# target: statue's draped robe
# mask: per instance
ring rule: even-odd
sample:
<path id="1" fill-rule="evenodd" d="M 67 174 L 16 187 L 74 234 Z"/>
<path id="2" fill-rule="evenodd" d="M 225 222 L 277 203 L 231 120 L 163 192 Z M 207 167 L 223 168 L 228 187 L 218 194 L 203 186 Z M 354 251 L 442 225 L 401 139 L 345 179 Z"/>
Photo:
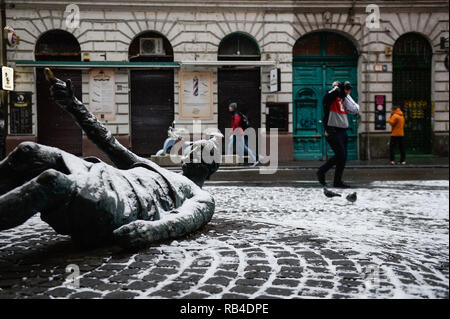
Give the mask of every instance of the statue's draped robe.
<path id="1" fill-rule="evenodd" d="M 71 181 L 76 181 L 71 197 L 63 205 L 42 213 L 41 218 L 54 228 L 58 233 L 70 235 L 75 239 L 87 244 L 93 241 L 102 241 L 112 238 L 113 231 L 124 225 L 137 221 L 165 221 L 172 215 L 176 216 L 179 211 L 175 210 L 193 197 L 195 192 L 206 194 L 193 183 L 180 175 L 169 171 L 158 166 L 143 162 L 127 170 L 118 169 L 103 162 L 94 163 L 86 161 L 66 152 L 58 150 L 68 171 Z M 160 239 L 171 237 L 176 234 L 166 236 L 162 234 Z M 156 240 L 154 233 L 149 241 Z M 146 225 L 151 227 L 151 223 Z"/>

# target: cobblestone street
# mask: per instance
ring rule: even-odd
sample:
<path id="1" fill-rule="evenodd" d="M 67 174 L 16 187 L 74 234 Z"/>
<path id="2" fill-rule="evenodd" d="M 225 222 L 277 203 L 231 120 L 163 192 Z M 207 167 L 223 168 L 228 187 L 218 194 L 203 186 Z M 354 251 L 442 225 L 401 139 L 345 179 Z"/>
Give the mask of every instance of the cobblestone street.
<path id="1" fill-rule="evenodd" d="M 0 298 L 269 298 L 448 298 L 449 280 L 449 181 L 403 181 L 399 182 L 374 182 L 357 189 L 339 191 L 343 197 L 326 198 L 321 188 L 304 185 L 261 187 L 207 185 L 206 189 L 215 195 L 217 212 L 207 227 L 189 237 L 130 252 L 114 246 L 86 251 L 75 246 L 68 237 L 58 235 L 37 216 L 16 229 L 0 232 Z M 67 265 L 75 265 L 80 272 L 78 289 L 65 279 L 70 275 L 66 270 Z M 357 191 L 358 199 L 353 205 L 344 198 L 353 191 Z"/>

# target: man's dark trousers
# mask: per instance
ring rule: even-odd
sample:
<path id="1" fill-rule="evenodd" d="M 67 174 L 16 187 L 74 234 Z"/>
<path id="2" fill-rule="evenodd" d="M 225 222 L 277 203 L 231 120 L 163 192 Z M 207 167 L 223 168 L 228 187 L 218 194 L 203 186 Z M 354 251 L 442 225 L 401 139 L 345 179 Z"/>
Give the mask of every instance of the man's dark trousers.
<path id="1" fill-rule="evenodd" d="M 400 162 L 404 162 L 406 157 L 405 152 L 405 150 L 403 140 L 403 136 L 391 136 L 390 143 L 390 160 L 393 161 L 395 160 L 395 151 L 396 145 L 398 145 L 400 149 Z"/>
<path id="2" fill-rule="evenodd" d="M 326 174 L 326 172 L 334 166 L 336 166 L 335 171 L 334 180 L 334 184 L 342 184 L 342 178 L 345 167 L 347 156 L 348 135 L 347 134 L 346 129 L 336 129 L 335 132 L 330 132 L 326 139 L 328 143 L 331 147 L 335 155 L 329 159 L 326 163 L 319 168 L 319 172 L 322 174 Z"/>

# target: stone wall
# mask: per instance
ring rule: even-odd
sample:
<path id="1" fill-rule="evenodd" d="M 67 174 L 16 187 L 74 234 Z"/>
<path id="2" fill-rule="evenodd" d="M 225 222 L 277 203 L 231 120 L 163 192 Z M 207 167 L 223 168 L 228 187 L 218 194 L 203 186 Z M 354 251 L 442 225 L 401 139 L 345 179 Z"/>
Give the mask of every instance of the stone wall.
<path id="1" fill-rule="evenodd" d="M 65 22 L 66 16 L 65 5 L 55 1 L 36 1 L 32 4 L 16 4 L 12 7 L 15 1 L 6 1 L 6 23 L 15 28 L 21 39 L 19 46 L 13 49 L 9 48 L 7 54 L 8 61 L 13 63 L 20 60 L 34 60 L 34 46 L 41 35 L 48 30 L 61 29 L 71 32 L 79 41 L 82 52 L 90 52 L 91 61 L 128 61 L 128 47 L 132 40 L 143 31 L 157 31 L 167 37 L 173 47 L 175 61 L 216 61 L 219 43 L 227 35 L 234 32 L 242 32 L 253 37 L 261 49 L 261 60 L 274 60 L 281 69 L 281 92 L 269 93 L 269 68 L 262 68 L 261 81 L 262 95 L 261 113 L 262 127 L 265 127 L 266 102 L 289 102 L 289 132 L 293 132 L 292 105 L 292 50 L 296 41 L 305 34 L 321 30 L 336 31 L 352 40 L 359 52 L 358 81 L 358 95 L 362 111 L 359 129 L 360 134 L 374 133 L 374 95 L 387 95 L 387 111 L 392 107 L 392 57 L 385 56 L 385 46 L 392 46 L 401 35 L 410 32 L 420 33 L 428 39 L 433 49 L 432 98 L 434 105 L 434 120 L 433 129 L 436 134 L 449 136 L 449 74 L 443 62 L 447 53 L 439 49 L 440 36 L 448 37 L 448 1 L 422 1 L 418 4 L 414 1 L 377 1 L 381 9 L 381 25 L 379 29 L 368 30 L 365 25 L 367 3 L 358 1 L 350 17 L 351 0 L 335 4 L 321 1 L 270 1 L 239 2 L 235 1 L 200 1 L 202 5 L 193 7 L 186 1 L 177 2 L 133 1 L 129 3 L 110 1 L 112 5 L 107 8 L 85 1 L 80 1 L 80 27 L 75 29 L 68 29 Z M 114 134 L 130 135 L 129 121 L 128 70 L 116 70 L 116 81 L 123 89 L 117 93 L 117 120 L 107 124 Z M 16 67 L 16 90 L 35 91 L 33 68 Z M 217 75 L 215 67 L 214 93 L 214 120 L 204 122 L 208 126 L 217 126 Z M 178 71 L 175 71 L 175 118 L 189 129 L 191 122 L 178 120 Z M 88 102 L 87 71 L 83 71 L 83 101 Z M 373 66 L 376 62 L 388 65 L 387 72 L 374 72 Z M 33 95 L 34 128 L 33 132 L 36 136 L 36 117 L 35 94 Z M 388 124 L 384 135 L 388 137 L 390 128 Z M 330 13 L 324 14 L 324 7 Z"/>

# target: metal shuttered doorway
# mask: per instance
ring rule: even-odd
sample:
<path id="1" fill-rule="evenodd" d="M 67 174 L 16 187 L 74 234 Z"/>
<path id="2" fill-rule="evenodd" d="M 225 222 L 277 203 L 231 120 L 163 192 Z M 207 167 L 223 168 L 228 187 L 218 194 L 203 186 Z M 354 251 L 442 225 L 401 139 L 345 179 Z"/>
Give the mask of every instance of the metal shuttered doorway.
<path id="1" fill-rule="evenodd" d="M 411 154 L 431 154 L 432 134 L 431 119 L 432 115 L 431 92 L 431 72 L 432 50 L 427 40 L 421 35 L 414 33 L 409 33 L 400 37 L 395 43 L 393 55 L 393 81 L 392 86 L 393 104 L 400 106 L 405 116 L 405 147 L 407 152 Z"/>
<path id="2" fill-rule="evenodd" d="M 131 143 L 133 152 L 143 156 L 147 156 L 154 155 L 162 146 L 167 136 L 167 132 L 168 128 L 174 119 L 174 106 L 173 102 L 174 88 L 174 79 L 173 70 L 132 70 L 130 73 L 131 89 L 130 93 L 131 97 Z"/>
<path id="3" fill-rule="evenodd" d="M 229 104 L 233 102 L 237 103 L 239 111 L 249 119 L 251 127 L 257 131 L 261 126 L 261 72 L 259 67 L 251 67 L 246 69 L 236 68 L 228 68 L 224 67 L 218 70 L 218 127 L 223 134 L 228 136 L 229 132 L 225 129 L 231 127 L 231 115 L 228 109 Z M 236 32 L 228 35 L 224 37 L 219 45 L 218 56 L 218 61 L 261 61 L 261 56 L 260 49 L 255 39 L 244 33 Z M 252 150 L 257 153 L 258 143 L 258 135 L 256 141 L 256 148 Z M 224 152 L 227 146 L 223 145 Z"/>
<path id="4" fill-rule="evenodd" d="M 155 154 L 162 147 L 167 136 L 167 131 L 170 125 L 174 120 L 174 71 L 171 69 L 148 69 L 144 70 L 130 70 L 130 116 L 131 138 L 131 148 L 137 155 L 149 157 Z M 129 47 L 129 62 L 173 62 L 173 49 L 168 39 L 158 32 L 150 31 L 145 31 L 134 38 Z"/>

